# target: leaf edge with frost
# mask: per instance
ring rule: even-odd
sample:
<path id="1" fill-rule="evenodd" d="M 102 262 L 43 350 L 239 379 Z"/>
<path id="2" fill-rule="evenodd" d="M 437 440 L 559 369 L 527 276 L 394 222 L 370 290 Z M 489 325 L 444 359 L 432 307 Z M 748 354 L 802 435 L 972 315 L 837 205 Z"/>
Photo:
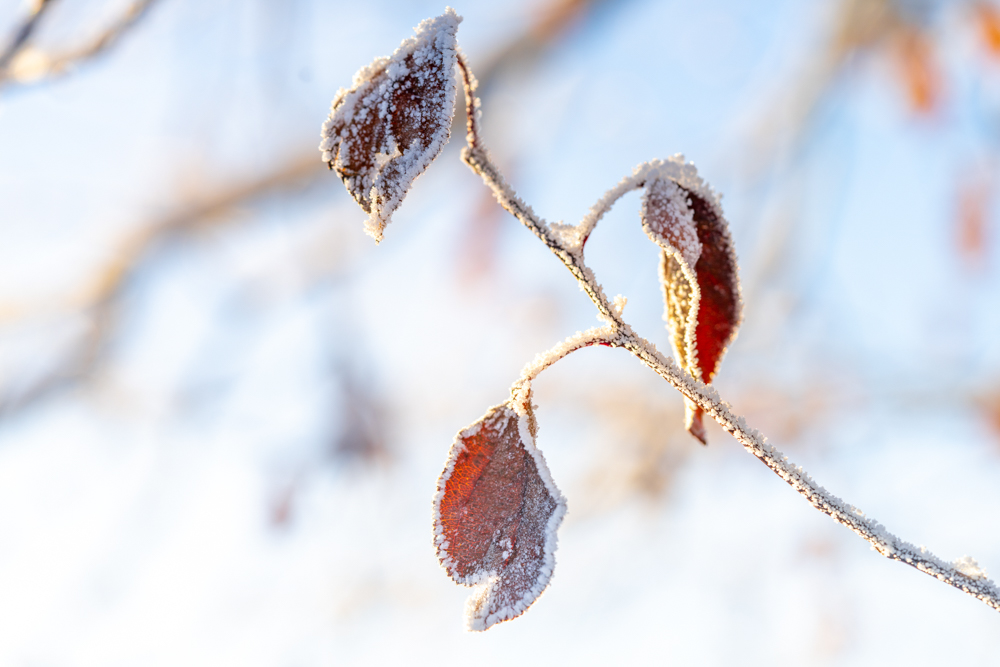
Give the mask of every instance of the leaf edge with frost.
<path id="1" fill-rule="evenodd" d="M 378 243 L 395 210 L 399 207 L 417 177 L 423 173 L 449 140 L 457 93 L 456 69 L 458 54 L 456 32 L 462 19 L 450 6 L 443 15 L 423 20 L 414 30 L 414 35 L 404 40 L 391 56 L 377 58 L 354 75 L 351 89 L 339 89 L 331 104 L 331 112 L 322 126 L 320 148 L 324 162 L 339 176 L 352 196 L 369 216 L 365 223 L 365 231 Z M 435 128 L 422 146 L 413 141 L 407 146 L 399 146 L 393 131 L 393 113 L 399 111 L 386 98 L 398 89 L 398 83 L 414 73 L 406 65 L 407 60 L 420 66 L 425 63 L 428 50 L 437 56 L 443 92 L 434 120 Z M 369 112 L 379 112 L 379 121 L 373 121 L 373 137 L 359 137 L 358 128 L 363 128 Z M 378 143 L 373 154 L 370 147 L 362 156 L 351 155 L 353 147 L 366 141 Z M 419 121 L 428 109 L 404 110 Z M 398 172 L 397 182 L 391 182 L 391 177 Z M 427 101 L 421 97 L 417 104 L 423 104 Z M 348 162 L 360 163 L 360 169 Z"/>
<path id="2" fill-rule="evenodd" d="M 466 630 L 483 632 L 495 624 L 521 616 L 547 589 L 553 575 L 558 538 L 557 532 L 567 511 L 566 499 L 555 484 L 543 455 L 535 443 L 537 426 L 530 402 L 530 394 L 526 392 L 517 400 L 513 399 L 492 407 L 480 418 L 456 434 L 443 471 L 439 477 L 433 503 L 433 540 L 439 563 L 454 582 L 474 588 L 466 602 L 465 613 Z M 516 419 L 520 445 L 533 462 L 538 476 L 554 506 L 547 519 L 544 531 L 542 561 L 537 577 L 529 590 L 510 607 L 505 607 L 489 614 L 490 607 L 504 581 L 504 572 L 482 570 L 463 576 L 457 572 L 459 563 L 449 551 L 449 544 L 442 516 L 442 504 L 449 489 L 448 484 L 463 453 L 467 451 L 465 440 L 475 436 L 492 419 L 499 414 L 506 419 Z"/>

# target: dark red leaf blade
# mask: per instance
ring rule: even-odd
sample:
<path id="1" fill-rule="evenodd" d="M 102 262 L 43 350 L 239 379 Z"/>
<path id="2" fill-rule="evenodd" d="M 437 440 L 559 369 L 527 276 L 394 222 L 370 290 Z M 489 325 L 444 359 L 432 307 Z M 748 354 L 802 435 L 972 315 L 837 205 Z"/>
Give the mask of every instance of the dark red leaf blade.
<path id="1" fill-rule="evenodd" d="M 709 383 L 713 380 L 726 350 L 735 337 L 742 318 L 742 304 L 738 275 L 738 265 L 727 223 L 714 205 L 696 193 L 688 191 L 703 252 L 694 267 L 701 296 L 697 321 L 696 334 L 697 358 L 703 382 Z"/>
<path id="2" fill-rule="evenodd" d="M 480 420 L 458 434 L 439 482 L 434 504 L 435 543 L 441 564 L 457 583 L 477 587 L 466 604 L 466 625 L 471 630 L 484 630 L 497 623 L 515 618 L 525 611 L 546 588 L 552 576 L 558 529 L 566 510 L 565 500 L 553 483 L 541 452 L 534 445 L 535 423 L 529 407 L 520 416 L 510 404 L 505 403 L 490 409 Z"/>
<path id="3" fill-rule="evenodd" d="M 414 181 L 438 155 L 449 138 L 457 90 L 455 67 L 457 60 L 456 32 L 461 18 L 449 7 L 444 15 L 422 22 L 415 30 L 415 36 L 404 41 L 391 57 L 379 58 L 356 74 L 350 90 L 341 89 L 333 101 L 330 116 L 323 126 L 320 148 L 324 161 L 343 181 L 349 192 L 369 216 L 365 230 L 377 241 Z"/>
<path id="4" fill-rule="evenodd" d="M 697 379 L 709 384 L 714 379 L 726 350 L 735 337 L 742 317 L 742 302 L 738 274 L 738 266 L 728 225 L 712 192 L 693 173 L 685 175 L 683 184 L 673 177 L 656 178 L 647 183 L 642 206 L 642 222 L 647 234 L 663 248 L 660 267 L 660 275 L 666 303 L 666 319 L 671 330 L 671 342 L 680 366 Z M 686 429 L 702 443 L 707 443 L 702 410 L 686 399 Z"/>

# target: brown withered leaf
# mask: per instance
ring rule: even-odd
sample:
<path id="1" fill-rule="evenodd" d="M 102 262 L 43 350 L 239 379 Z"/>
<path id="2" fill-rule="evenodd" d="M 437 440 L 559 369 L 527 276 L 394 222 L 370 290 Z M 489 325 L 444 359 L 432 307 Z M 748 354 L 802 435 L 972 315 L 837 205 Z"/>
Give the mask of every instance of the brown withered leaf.
<path id="1" fill-rule="evenodd" d="M 367 233 L 379 242 L 393 212 L 398 208 L 415 178 L 423 172 L 440 152 L 449 138 L 456 97 L 457 28 L 461 18 L 449 7 L 444 15 L 421 22 L 415 30 L 415 36 L 404 41 L 391 57 L 380 57 L 356 74 L 350 90 L 340 89 L 333 102 L 330 116 L 322 127 L 320 148 L 323 160 L 340 176 L 350 193 L 369 216 L 365 226 Z"/>
<path id="2" fill-rule="evenodd" d="M 555 563 L 556 533 L 566 509 L 565 500 L 553 483 L 543 457 L 534 444 L 536 425 L 529 403 L 524 406 L 524 414 L 520 414 L 507 402 L 491 409 L 479 420 L 458 434 L 439 482 L 434 504 L 435 541 L 439 560 L 450 576 L 458 583 L 477 587 L 466 604 L 466 622 L 469 629 L 484 630 L 497 623 L 517 617 L 533 603 L 549 584 Z"/>
<path id="3" fill-rule="evenodd" d="M 642 202 L 641 216 L 644 228 L 648 235 L 663 248 L 660 266 L 660 275 L 666 303 L 666 319 L 671 330 L 671 343 L 680 366 L 695 378 L 709 384 L 714 378 L 726 349 L 735 337 L 743 313 L 737 263 L 727 223 L 711 193 L 691 185 L 700 182 L 700 178 L 682 185 L 667 177 L 657 177 L 647 182 Z M 700 408 L 686 399 L 686 429 L 703 443 L 707 442 Z"/>

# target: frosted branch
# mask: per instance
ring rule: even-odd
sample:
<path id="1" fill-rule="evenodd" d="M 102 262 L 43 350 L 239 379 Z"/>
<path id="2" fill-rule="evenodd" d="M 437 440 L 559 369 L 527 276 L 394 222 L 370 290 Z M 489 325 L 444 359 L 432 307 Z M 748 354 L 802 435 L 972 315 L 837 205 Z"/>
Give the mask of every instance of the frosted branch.
<path id="1" fill-rule="evenodd" d="M 473 149 L 480 147 L 480 128 L 481 102 L 477 94 L 478 82 L 468 65 L 464 54 L 459 48 L 458 52 L 457 63 L 462 76 L 463 86 L 466 103 L 467 133 L 467 144 Z"/>
<path id="2" fill-rule="evenodd" d="M 652 175 L 665 177 L 694 192 L 721 211 L 719 197 L 678 154 L 665 162 L 658 160 L 642 164 L 600 199 L 577 226 L 547 224 L 510 188 L 490 158 L 479 131 L 479 102 L 475 95 L 475 81 L 461 56 L 458 65 L 465 81 L 469 144 L 463 151 L 463 159 L 489 186 L 500 204 L 540 238 L 567 267 L 593 302 L 607 325 L 569 338 L 527 365 L 511 392 L 527 386 L 536 374 L 576 348 L 596 343 L 628 350 L 717 422 L 749 451 L 817 509 L 862 537 L 884 556 L 907 564 L 977 598 L 1000 612 L 1000 591 L 972 559 L 965 557 L 952 563 L 945 562 L 922 547 L 917 547 L 891 534 L 883 525 L 821 487 L 800 467 L 790 461 L 723 401 L 714 388 L 694 378 L 658 351 L 654 345 L 635 333 L 608 299 L 583 258 L 583 246 L 599 220 L 622 195 L 642 186 Z"/>
<path id="3" fill-rule="evenodd" d="M 574 351 L 597 344 L 612 345 L 615 339 L 615 331 L 611 324 L 600 327 L 596 327 L 577 333 L 554 346 L 547 351 L 537 354 L 535 359 L 524 367 L 516 384 L 529 383 L 542 371 Z"/>

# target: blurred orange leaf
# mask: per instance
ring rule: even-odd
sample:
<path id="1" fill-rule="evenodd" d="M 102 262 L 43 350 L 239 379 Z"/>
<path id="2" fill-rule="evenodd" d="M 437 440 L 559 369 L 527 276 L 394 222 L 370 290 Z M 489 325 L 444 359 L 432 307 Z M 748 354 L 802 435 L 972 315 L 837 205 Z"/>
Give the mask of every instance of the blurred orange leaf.
<path id="1" fill-rule="evenodd" d="M 991 188 L 984 177 L 963 179 L 959 187 L 956 226 L 956 239 L 958 252 L 964 264 L 978 264 L 984 260 L 987 246 L 987 214 Z"/>
<path id="2" fill-rule="evenodd" d="M 900 62 L 902 79 L 907 92 L 911 108 L 918 113 L 929 113 L 937 106 L 940 96 L 940 79 L 934 59 L 932 40 L 921 30 L 913 26 L 907 26 L 901 29 L 896 42 L 897 56 Z"/>
<path id="3" fill-rule="evenodd" d="M 986 2 L 980 2 L 976 4 L 975 13 L 975 19 L 978 23 L 978 27 L 982 38 L 990 53 L 994 56 L 1000 57 L 1000 11 L 990 3 Z"/>

